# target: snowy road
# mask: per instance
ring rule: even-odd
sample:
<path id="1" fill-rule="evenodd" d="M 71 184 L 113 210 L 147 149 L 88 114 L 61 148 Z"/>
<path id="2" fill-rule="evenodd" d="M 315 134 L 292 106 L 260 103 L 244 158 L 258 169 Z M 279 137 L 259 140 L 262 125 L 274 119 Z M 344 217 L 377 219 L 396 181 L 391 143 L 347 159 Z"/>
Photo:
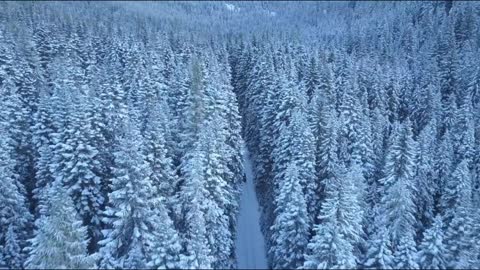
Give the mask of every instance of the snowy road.
<path id="1" fill-rule="evenodd" d="M 266 257 L 264 239 L 263 235 L 260 229 L 260 217 L 259 206 L 255 192 L 252 166 L 249 155 L 249 153 L 246 149 L 244 152 L 244 165 L 247 181 L 243 188 L 240 205 L 240 213 L 238 219 L 237 228 L 236 252 L 238 265 L 236 266 L 240 269 L 267 269 L 268 267 Z"/>

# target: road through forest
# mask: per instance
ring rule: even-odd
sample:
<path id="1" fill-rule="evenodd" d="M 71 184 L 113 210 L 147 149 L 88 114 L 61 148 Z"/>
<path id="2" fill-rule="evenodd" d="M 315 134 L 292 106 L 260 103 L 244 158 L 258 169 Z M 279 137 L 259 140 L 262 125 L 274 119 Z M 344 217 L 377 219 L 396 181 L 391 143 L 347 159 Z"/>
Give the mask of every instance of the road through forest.
<path id="1" fill-rule="evenodd" d="M 240 205 L 240 211 L 237 223 L 237 238 L 236 243 L 237 267 L 240 269 L 266 269 L 268 268 L 265 248 L 264 237 L 260 229 L 260 211 L 258 202 L 255 191 L 253 168 L 248 150 L 245 149 L 243 157 L 244 161 L 244 166 L 246 177 L 246 182 L 243 187 Z"/>

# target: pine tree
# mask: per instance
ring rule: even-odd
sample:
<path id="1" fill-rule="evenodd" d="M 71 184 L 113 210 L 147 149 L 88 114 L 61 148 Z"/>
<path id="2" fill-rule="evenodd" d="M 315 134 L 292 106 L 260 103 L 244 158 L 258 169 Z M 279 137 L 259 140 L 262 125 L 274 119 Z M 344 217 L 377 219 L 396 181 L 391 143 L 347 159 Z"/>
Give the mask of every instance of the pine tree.
<path id="1" fill-rule="evenodd" d="M 157 194 L 167 201 L 163 202 L 168 205 L 167 209 L 171 209 L 171 202 L 168 201 L 173 194 L 173 189 L 176 185 L 178 181 L 175 174 L 170 154 L 167 148 L 166 135 L 168 131 L 168 120 L 163 112 L 166 105 L 165 103 L 160 103 L 150 109 L 150 114 L 144 134 L 145 140 L 145 145 L 144 149 L 147 161 L 149 165 L 152 174 L 150 177 L 152 184 L 156 189 L 156 195 Z"/>
<path id="2" fill-rule="evenodd" d="M 92 103 L 85 97 L 81 96 L 77 96 L 78 106 L 74 107 L 75 111 L 72 112 L 71 136 L 61 143 L 67 146 L 61 154 L 62 159 L 57 162 L 64 162 L 65 166 L 61 170 L 56 172 L 56 177 L 62 178 L 63 182 L 74 202 L 75 207 L 84 222 L 88 228 L 88 234 L 91 241 L 89 245 L 89 251 L 97 251 L 97 243 L 101 237 L 100 226 L 101 228 L 101 217 L 105 199 L 102 193 L 101 179 L 99 173 L 101 170 L 101 163 L 97 160 L 99 152 L 96 147 L 95 142 L 95 130 L 92 126 L 92 118 L 96 113 Z"/>
<path id="3" fill-rule="evenodd" d="M 335 78 L 333 84 L 333 89 L 332 93 L 334 98 L 333 100 L 335 105 L 335 110 L 338 112 L 342 111 L 340 109 L 342 98 L 343 92 L 351 86 L 347 84 L 351 78 L 350 70 L 351 72 L 351 59 L 346 55 L 344 51 L 335 51 L 335 60 L 333 64 L 333 78 Z"/>
<path id="4" fill-rule="evenodd" d="M 402 269 L 418 269 L 419 267 L 417 263 L 417 253 L 416 244 L 412 236 L 406 236 L 401 238 L 399 243 L 394 254 L 395 268 Z"/>
<path id="5" fill-rule="evenodd" d="M 24 73 L 32 69 L 25 67 L 25 59 L 19 55 L 10 32 L 4 34 L 0 29 L 0 36 L 3 40 L 0 45 L 0 52 L 2 55 L 0 58 L 0 106 L 3 110 L 0 120 L 4 122 L 7 126 L 5 130 L 11 150 L 9 154 L 14 164 L 14 169 L 17 180 L 16 180 L 19 191 L 28 200 L 28 194 L 31 190 L 34 184 L 32 177 L 34 173 L 33 170 L 33 162 L 30 126 L 33 106 L 35 106 L 34 90 L 32 90 L 32 80 L 34 80 L 34 74 L 28 79 L 24 77 Z M 23 234 L 26 235 L 32 231 L 27 229 Z M 31 100 L 32 104 L 27 103 Z"/>
<path id="6" fill-rule="evenodd" d="M 14 230 L 14 226 L 9 226 L 4 238 L 5 238 L 2 257 L 5 264 L 12 268 L 22 268 L 22 264 L 23 256 L 21 248 L 19 245 L 21 242 L 17 234 Z"/>
<path id="7" fill-rule="evenodd" d="M 321 125 L 324 124 L 322 120 L 324 116 L 321 112 L 326 108 L 334 108 L 333 104 L 335 101 L 335 97 L 333 96 L 332 81 L 331 77 L 332 73 L 328 65 L 324 64 L 319 66 L 319 73 L 318 86 L 314 86 L 316 91 L 312 93 L 312 97 L 310 102 L 311 112 L 310 120 L 312 123 L 312 130 L 315 135 L 321 131 Z"/>
<path id="8" fill-rule="evenodd" d="M 99 253 L 101 267 L 116 268 L 144 268 L 149 265 L 168 266 L 177 267 L 174 254 L 179 250 L 175 232 L 169 219 L 165 207 L 158 207 L 164 202 L 154 194 L 155 190 L 152 185 L 150 169 L 143 153 L 143 142 L 138 140 L 141 136 L 138 128 L 134 121 L 136 115 L 132 112 L 131 119 L 127 119 L 124 126 L 125 132 L 119 142 L 115 157 L 114 179 L 112 179 L 112 191 L 109 195 L 109 204 L 105 212 L 106 217 L 104 222 L 110 227 L 104 231 L 105 238 L 99 242 L 101 246 Z M 168 254 L 156 252 L 168 250 Z M 163 228 L 164 232 L 157 229 Z"/>
<path id="9" fill-rule="evenodd" d="M 0 179 L 0 192 L 3 196 L 0 196 L 0 246 L 2 247 L 0 253 L 8 267 L 13 268 L 20 268 L 25 258 L 25 253 L 21 250 L 27 246 L 26 242 L 32 228 L 32 222 L 33 218 L 29 212 L 27 199 L 24 192 L 23 185 L 19 180 L 19 176 L 15 170 L 14 148 L 12 146 L 12 139 L 7 131 L 10 124 L 0 116 Z M 0 102 L 0 105 L 6 103 Z"/>
<path id="10" fill-rule="evenodd" d="M 179 205 L 181 208 L 182 221 L 183 237 L 186 254 L 182 254 L 180 265 L 181 268 L 210 268 L 214 260 L 210 254 L 211 250 L 208 242 L 206 228 L 205 212 L 207 205 L 207 192 L 204 181 L 204 171 L 206 160 L 205 154 L 203 152 L 200 145 L 197 143 L 196 147 L 190 151 L 183 162 L 181 169 L 184 181 L 179 197 Z"/>
<path id="11" fill-rule="evenodd" d="M 454 63 L 453 65 L 454 57 L 454 50 L 455 52 L 454 44 L 453 29 L 449 26 L 451 26 L 449 20 L 444 20 L 443 24 L 440 26 L 445 34 L 438 36 L 439 40 L 437 47 L 436 54 L 437 61 L 438 67 L 438 74 L 440 89 L 442 96 L 442 101 L 445 101 L 448 96 L 454 92 L 455 81 L 454 70 Z"/>
<path id="12" fill-rule="evenodd" d="M 178 128 L 179 140 L 177 152 L 179 157 L 179 161 L 192 149 L 194 144 L 198 138 L 198 136 L 202 122 L 205 118 L 204 89 L 202 82 L 205 71 L 205 66 L 198 57 L 194 57 L 186 68 L 192 72 L 188 73 L 184 72 L 179 74 L 182 85 L 179 86 L 183 89 L 180 103 Z"/>
<path id="13" fill-rule="evenodd" d="M 473 257 L 472 251 L 474 236 L 472 235 L 473 231 L 472 200 L 472 188 L 471 175 L 468 168 L 468 162 L 464 159 L 457 167 L 452 175 L 451 179 L 447 185 L 445 196 L 449 207 L 445 214 L 444 219 L 445 224 L 448 224 L 445 236 L 445 243 L 448 251 L 447 254 L 448 268 L 470 268 Z"/>
<path id="14" fill-rule="evenodd" d="M 268 202 L 273 202 L 275 197 L 274 192 L 274 160 L 275 142 L 279 135 L 279 131 L 276 125 L 276 118 L 281 101 L 280 97 L 282 92 L 279 79 L 274 74 L 273 58 L 269 55 L 261 55 L 264 61 L 262 68 L 261 76 L 255 86 L 255 91 L 258 91 L 257 95 L 259 100 L 263 103 L 262 107 L 256 110 L 252 108 L 252 113 L 258 114 L 258 127 L 259 143 L 258 147 L 251 145 L 247 136 L 245 136 L 246 142 L 249 147 L 253 163 L 257 190 L 265 195 L 259 198 L 259 203 L 263 206 L 264 218 L 261 225 L 264 235 L 266 235 L 267 242 L 271 240 L 269 227 L 272 225 L 273 219 L 274 205 Z M 244 122 L 247 127 L 251 124 Z"/>
<path id="15" fill-rule="evenodd" d="M 291 121 L 288 127 L 289 131 L 287 136 L 278 138 L 283 141 L 277 145 L 281 145 L 284 151 L 283 155 L 287 155 L 297 164 L 300 180 L 300 184 L 308 206 L 307 207 L 309 222 L 310 223 L 314 222 L 317 206 L 313 204 L 319 201 L 318 196 L 316 193 L 317 188 L 315 180 L 315 153 L 311 146 L 314 145 L 315 140 L 309 125 L 305 116 L 305 111 L 301 109 L 295 109 L 291 117 Z"/>
<path id="16" fill-rule="evenodd" d="M 35 118 L 35 125 L 32 127 L 33 131 L 33 137 L 32 139 L 36 149 L 35 162 L 35 187 L 33 191 L 37 214 L 41 212 L 41 207 L 43 196 L 45 186 L 52 182 L 53 179 L 48 166 L 53 154 L 51 148 L 53 144 L 53 135 L 55 128 L 53 125 L 49 110 L 50 106 L 49 95 L 45 89 L 40 89 L 39 106 L 34 118 Z"/>
<path id="17" fill-rule="evenodd" d="M 100 110 L 91 115 L 91 122 L 93 131 L 93 144 L 98 151 L 97 158 L 101 166 L 97 170 L 98 175 L 102 180 L 101 188 L 103 197 L 107 199 L 110 188 L 110 181 L 113 177 L 112 172 L 114 161 L 114 154 L 115 150 L 114 145 L 118 144 L 118 138 L 121 133 L 122 122 L 128 116 L 126 100 L 124 89 L 121 86 L 120 65 L 115 46 L 111 49 L 109 45 L 109 55 L 105 55 L 105 61 L 109 61 L 110 65 L 105 66 L 99 70 L 99 73 L 96 79 L 97 98 L 92 98 L 92 105 Z"/>
<path id="18" fill-rule="evenodd" d="M 294 123 L 293 116 L 298 110 L 302 111 L 304 104 L 300 98 L 298 88 L 294 83 L 292 78 L 295 76 L 294 70 L 289 70 L 281 75 L 280 82 L 281 88 L 279 97 L 277 110 L 275 113 L 275 117 L 272 128 L 273 144 L 272 154 L 273 158 L 272 176 L 268 178 L 259 178 L 259 182 L 257 185 L 258 192 L 265 194 L 264 198 L 260 197 L 259 203 L 267 206 L 264 210 L 265 214 L 264 222 L 261 226 L 264 228 L 267 241 L 273 241 L 274 238 L 271 237 L 272 230 L 267 229 L 271 227 L 276 216 L 274 212 L 277 206 L 271 203 L 279 194 L 280 189 L 279 184 L 284 177 L 286 170 L 290 163 L 298 157 L 294 152 L 301 147 L 298 141 L 294 142 L 292 138 L 294 138 L 294 132 L 289 130 L 292 127 L 301 123 Z M 256 176 L 258 177 L 262 175 L 257 171 Z M 306 166 L 308 167 L 311 161 L 307 161 Z M 302 194 L 304 190 L 302 186 Z M 274 243 L 266 243 L 269 245 Z"/>
<path id="19" fill-rule="evenodd" d="M 447 179 L 445 184 L 445 188 L 442 194 L 442 201 L 443 203 L 442 208 L 446 210 L 443 215 L 444 222 L 447 224 L 452 220 L 455 215 L 457 209 L 455 208 L 466 200 L 470 199 L 469 197 L 465 197 L 464 194 L 466 193 L 470 196 L 469 192 L 471 192 L 472 187 L 471 176 L 470 172 L 468 168 L 468 161 L 462 161 L 456 168 L 453 172 Z"/>
<path id="20" fill-rule="evenodd" d="M 305 261 L 303 267 L 305 269 L 349 269 L 357 267 L 352 251 L 353 248 L 343 235 L 339 234 L 335 228 L 335 224 L 327 221 L 325 223 L 315 227 L 315 235 L 308 245 L 309 255 L 305 255 Z"/>
<path id="21" fill-rule="evenodd" d="M 354 80 L 351 82 L 347 82 L 343 95 L 342 101 L 339 108 L 340 112 L 339 121 L 338 150 L 340 162 L 343 162 L 349 170 L 354 170 L 354 166 L 359 169 L 359 176 L 356 183 L 359 192 L 358 201 L 362 204 L 366 203 L 366 188 L 365 177 L 372 175 L 372 160 L 371 162 L 372 151 L 370 143 L 369 120 L 362 106 L 362 101 L 366 106 L 366 97 L 358 92 L 358 82 Z M 362 208 L 367 205 L 361 205 Z"/>
<path id="22" fill-rule="evenodd" d="M 304 268 L 334 269 L 355 268 L 357 265 L 357 259 L 355 253 L 355 247 L 360 240 L 361 224 L 363 211 L 360 210 L 358 196 L 359 192 L 355 186 L 356 179 L 361 173 L 358 167 L 347 173 L 345 168 L 337 165 L 334 176 L 325 180 L 325 187 L 326 197 L 322 204 L 321 212 L 318 218 L 319 222 L 315 225 L 314 230 L 316 234 L 311 240 L 308 246 L 309 251 L 304 264 Z"/>
<path id="23" fill-rule="evenodd" d="M 416 143 L 412 137 L 412 133 L 409 120 L 402 125 L 397 125 L 393 132 L 393 141 L 386 158 L 384 170 L 385 177 L 381 180 L 385 193 L 381 200 L 381 215 L 385 215 L 386 228 L 390 235 L 394 247 L 399 245 L 401 239 L 414 233 L 415 219 L 416 211 L 413 197 L 416 191 L 414 183 L 414 173 L 415 167 L 414 163 L 416 156 Z"/>
<path id="24" fill-rule="evenodd" d="M 436 135 L 436 128 L 435 121 L 432 121 L 421 131 L 418 137 L 418 153 L 417 162 L 416 181 L 415 185 L 417 188 L 416 203 L 418 211 L 417 211 L 420 222 L 418 224 L 419 227 L 428 226 L 433 221 L 435 208 L 434 205 L 434 196 L 439 192 L 438 183 L 434 182 L 435 173 L 433 169 L 434 167 L 434 154 L 433 149 L 435 149 Z"/>
<path id="25" fill-rule="evenodd" d="M 39 76 L 37 70 L 38 61 L 35 50 L 32 43 L 29 43 L 30 37 L 26 38 L 25 45 L 27 51 L 16 58 L 15 63 L 15 71 L 16 75 L 12 76 L 17 88 L 15 92 L 19 95 L 8 95 L 7 97 L 16 101 L 11 103 L 19 106 L 11 106 L 15 113 L 9 118 L 14 127 L 9 129 L 15 139 L 15 157 L 16 163 L 15 170 L 19 176 L 19 182 L 22 183 L 25 189 L 25 195 L 28 201 L 30 209 L 34 209 L 36 205 L 32 193 L 35 186 L 35 154 L 36 150 L 33 141 L 33 136 L 34 116 L 38 109 L 39 83 Z"/>
<path id="26" fill-rule="evenodd" d="M 338 132 L 338 122 L 335 116 L 336 116 L 333 104 L 326 92 L 325 95 L 325 101 L 320 110 L 317 131 L 315 166 L 317 183 L 316 182 L 317 189 L 316 194 L 318 194 L 318 203 L 324 199 L 324 188 L 326 179 L 332 178 L 335 174 L 336 167 L 339 162 L 337 154 L 338 148 L 337 142 Z M 316 214 L 318 215 L 320 208 L 317 204 Z"/>
<path id="27" fill-rule="evenodd" d="M 365 256 L 367 258 L 362 265 L 368 269 L 394 269 L 394 258 L 392 252 L 392 247 L 390 239 L 388 232 L 385 227 L 382 227 L 382 225 L 378 225 L 381 227 L 377 229 L 376 235 L 372 236 L 369 242 L 369 247 L 367 252 Z"/>
<path id="28" fill-rule="evenodd" d="M 360 101 L 359 103 L 361 107 L 361 124 L 359 138 L 359 155 L 360 159 L 355 162 L 361 164 L 362 169 L 365 179 L 366 183 L 371 182 L 374 178 L 376 161 L 375 158 L 373 136 L 373 127 L 371 117 L 371 112 L 368 105 L 368 93 L 363 91 L 360 95 Z"/>
<path id="29" fill-rule="evenodd" d="M 457 111 L 455 115 L 453 139 L 455 156 L 455 161 L 467 160 L 469 168 L 472 168 L 472 164 L 473 158 L 475 152 L 474 147 L 475 140 L 474 129 L 473 110 L 472 106 L 471 97 L 467 95 L 464 99 L 461 106 Z"/>
<path id="30" fill-rule="evenodd" d="M 270 249 L 273 259 L 273 268 L 297 268 L 302 265 L 304 251 L 308 243 L 308 219 L 306 209 L 306 205 L 300 181 L 297 165 L 293 162 L 288 166 L 283 179 L 278 185 L 280 189 L 276 198 L 275 220 L 271 228 L 272 231 L 273 243 Z"/>
<path id="31" fill-rule="evenodd" d="M 65 268 L 78 268 L 89 269 L 96 268 L 96 257 L 92 255 L 87 255 L 87 234 L 86 227 L 82 226 L 82 222 L 79 218 L 74 208 L 73 203 L 68 194 L 59 181 L 55 181 L 54 183 L 48 186 L 46 206 L 45 214 L 40 217 L 36 222 L 36 226 L 35 237 L 30 240 L 29 257 L 25 263 L 25 268 L 31 269 L 46 268 L 54 269 Z"/>
<path id="32" fill-rule="evenodd" d="M 445 200 L 444 202 L 445 195 L 445 191 L 446 185 L 449 180 L 454 168 L 453 166 L 454 154 L 453 145 L 450 131 L 447 130 L 442 136 L 435 152 L 438 153 L 435 157 L 434 169 L 436 172 L 435 179 L 438 186 L 438 191 L 435 195 L 435 204 L 437 212 L 444 213 L 448 209 Z"/>
<path id="33" fill-rule="evenodd" d="M 434 220 L 433 225 L 429 229 L 424 232 L 422 242 L 419 247 L 419 251 L 418 256 L 419 264 L 421 269 L 446 269 L 447 265 L 446 266 L 447 261 L 446 260 L 447 248 L 444 242 L 443 224 L 441 216 L 437 216 Z"/>
<path id="34" fill-rule="evenodd" d="M 456 116 L 457 110 L 457 105 L 454 94 L 450 94 L 442 104 L 442 114 L 441 112 L 442 118 L 442 122 L 440 135 L 441 134 L 445 133 L 447 129 L 448 130 L 453 131 L 455 123 Z"/>
<path id="35" fill-rule="evenodd" d="M 346 85 L 347 88 L 343 90 L 343 95 L 339 109 L 340 111 L 340 120 L 339 135 L 338 139 L 339 143 L 339 158 L 344 162 L 347 167 L 351 165 L 353 162 L 357 162 L 361 163 L 363 159 L 362 156 L 362 146 L 367 143 L 361 139 L 361 134 L 363 126 L 362 123 L 362 111 L 358 96 L 358 86 L 355 80 L 351 85 Z"/>
<path id="36" fill-rule="evenodd" d="M 306 84 L 306 93 L 310 102 L 311 99 L 318 90 L 320 83 L 320 76 L 317 64 L 317 58 L 315 57 L 311 57 L 309 62 L 308 69 L 305 80 Z"/>
<path id="37" fill-rule="evenodd" d="M 224 113 L 222 119 L 226 122 L 225 141 L 224 150 L 222 155 L 227 164 L 228 169 L 224 172 L 225 176 L 228 180 L 230 188 L 232 193 L 232 197 L 227 207 L 230 220 L 230 228 L 233 240 L 236 236 L 236 222 L 239 206 L 241 186 L 244 180 L 243 155 L 242 149 L 244 145 L 244 141 L 241 135 L 241 117 L 239 111 L 237 99 L 233 91 L 234 90 L 231 84 L 231 80 L 230 68 L 227 62 L 227 56 L 225 56 L 223 66 L 219 67 L 226 72 L 216 71 L 219 74 L 224 74 L 219 81 L 221 90 L 219 94 L 225 97 L 221 109 Z"/>
<path id="38" fill-rule="evenodd" d="M 270 119 L 260 119 L 273 116 L 271 115 L 257 113 L 268 110 L 277 113 L 281 110 L 275 102 L 274 91 L 277 83 L 273 74 L 273 67 L 272 60 L 266 52 L 262 52 L 259 56 L 249 75 L 248 89 L 247 87 L 248 95 L 246 101 L 246 110 L 244 118 L 245 126 L 244 125 L 246 141 L 252 151 L 256 169 L 256 173 L 260 190 L 267 189 L 264 193 L 269 194 L 268 188 L 269 184 L 268 182 L 271 164 L 270 164 L 268 157 L 264 156 L 268 154 L 269 147 L 274 148 L 270 145 L 273 144 L 272 136 L 279 135 L 278 130 L 273 125 L 278 121 Z M 256 130 L 265 130 L 262 138 Z M 260 149 L 267 151 L 262 153 Z"/>
<path id="39" fill-rule="evenodd" d="M 201 139 L 199 142 L 204 148 L 206 155 L 206 161 L 204 169 L 205 185 L 208 192 L 207 204 L 205 215 L 205 220 L 207 228 L 207 238 L 209 241 L 211 249 L 211 254 L 214 259 L 212 266 L 215 268 L 228 268 L 229 258 L 234 248 L 232 234 L 229 228 L 229 215 L 228 211 L 234 208 L 235 201 L 232 186 L 232 178 L 229 178 L 228 168 L 226 162 L 222 158 L 222 152 L 224 152 L 226 147 L 224 134 L 220 134 L 221 127 L 213 131 L 212 124 L 208 123 L 202 129 Z M 213 122 L 221 124 L 221 119 Z"/>
<path id="40" fill-rule="evenodd" d="M 189 111 L 192 106 L 193 99 L 191 89 L 192 78 L 187 71 L 190 69 L 191 59 L 186 63 L 180 62 L 176 63 L 176 68 L 171 70 L 172 74 L 172 79 L 170 91 L 171 95 L 175 94 L 174 97 L 168 97 L 172 100 L 170 105 L 172 114 L 172 119 L 170 120 L 172 131 L 171 129 L 173 143 L 172 148 L 172 153 L 173 163 L 175 167 L 178 167 L 181 162 L 181 158 L 185 153 L 187 145 L 186 140 L 183 136 L 184 132 L 190 132 L 191 125 Z M 179 134 L 178 136 L 174 136 L 174 134 Z"/>
<path id="41" fill-rule="evenodd" d="M 39 200 L 38 213 L 42 214 L 44 205 L 46 198 L 42 195 L 46 186 L 58 178 L 63 179 L 63 173 L 69 164 L 64 159 L 72 153 L 72 147 L 67 142 L 72 136 L 73 131 L 72 125 L 75 121 L 73 115 L 69 112 L 73 112 L 73 96 L 77 90 L 75 87 L 74 74 L 75 68 L 71 67 L 63 69 L 62 66 L 71 63 L 66 56 L 57 59 L 50 67 L 53 72 L 51 77 L 52 81 L 52 94 L 47 102 L 46 115 L 50 125 L 49 142 L 41 146 L 42 153 L 38 166 L 38 172 L 42 173 L 37 180 L 36 192 Z"/>
<path id="42" fill-rule="evenodd" d="M 173 223 L 168 215 L 168 211 L 163 203 L 159 203 L 156 207 L 159 215 L 158 220 L 160 221 L 157 225 L 156 230 L 158 234 L 156 239 L 156 243 L 154 243 L 153 252 L 150 263 L 147 264 L 148 267 L 159 269 L 176 269 L 180 267 L 180 259 L 181 245 L 180 240 L 176 231 Z"/>

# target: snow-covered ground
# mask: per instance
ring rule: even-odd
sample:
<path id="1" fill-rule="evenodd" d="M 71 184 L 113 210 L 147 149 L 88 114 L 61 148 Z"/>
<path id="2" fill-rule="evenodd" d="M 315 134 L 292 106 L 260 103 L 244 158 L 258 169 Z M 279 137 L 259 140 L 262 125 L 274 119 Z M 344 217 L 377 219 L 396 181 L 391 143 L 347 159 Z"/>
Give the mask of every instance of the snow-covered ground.
<path id="1" fill-rule="evenodd" d="M 259 206 L 255 192 L 252 166 L 248 150 L 244 150 L 244 165 L 246 176 L 246 185 L 244 185 L 240 205 L 240 213 L 238 218 L 237 229 L 236 252 L 238 265 L 236 266 L 241 269 L 267 269 L 268 267 L 266 257 L 264 238 L 260 228 L 260 215 Z"/>

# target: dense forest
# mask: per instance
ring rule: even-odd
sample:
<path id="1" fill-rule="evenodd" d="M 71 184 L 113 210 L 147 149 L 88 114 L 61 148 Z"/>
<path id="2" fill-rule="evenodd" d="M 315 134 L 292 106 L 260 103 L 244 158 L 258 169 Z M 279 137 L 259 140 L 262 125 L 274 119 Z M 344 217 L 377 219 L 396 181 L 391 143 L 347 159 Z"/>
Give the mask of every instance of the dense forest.
<path id="1" fill-rule="evenodd" d="M 269 267 L 276 269 L 392 268 L 413 269 L 480 268 L 480 2 L 449 1 L 368 2 L 358 1 L 322 2 L 106 2 L 1 1 L 0 14 L 0 267 L 15 269 L 104 268 L 236 269 L 238 259 L 235 253 L 236 226 L 245 172 L 242 157 L 246 148 L 250 153 Z"/>

